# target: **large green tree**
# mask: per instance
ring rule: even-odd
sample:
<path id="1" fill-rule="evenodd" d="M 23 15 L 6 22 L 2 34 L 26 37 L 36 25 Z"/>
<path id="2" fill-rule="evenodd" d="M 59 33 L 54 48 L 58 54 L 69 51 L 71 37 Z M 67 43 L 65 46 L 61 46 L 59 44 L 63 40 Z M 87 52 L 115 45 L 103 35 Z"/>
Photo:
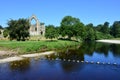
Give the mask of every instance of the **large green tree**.
<path id="1" fill-rule="evenodd" d="M 54 25 L 48 25 L 47 27 L 46 25 L 46 30 L 45 37 L 51 39 L 52 41 L 53 38 L 57 38 L 59 35 L 58 31 L 59 33 L 58 28 L 55 28 Z"/>
<path id="2" fill-rule="evenodd" d="M 8 37 L 9 33 L 9 31 L 6 27 L 3 32 L 3 35 L 5 38 Z"/>
<path id="3" fill-rule="evenodd" d="M 84 40 L 86 41 L 90 41 L 95 40 L 95 31 L 93 27 L 93 24 L 89 23 L 91 24 L 86 25 L 86 36 Z"/>
<path id="4" fill-rule="evenodd" d="M 73 37 L 75 34 L 74 35 L 75 30 L 75 26 L 80 23 L 80 20 L 77 18 L 70 16 L 66 16 L 62 19 L 60 27 L 60 32 L 62 36 L 68 36 L 68 37 L 70 40 L 72 36 Z"/>
<path id="5" fill-rule="evenodd" d="M 8 21 L 8 22 L 9 36 L 11 40 L 16 39 L 18 41 L 23 40 L 21 41 L 25 41 L 29 36 L 29 30 L 30 24 L 28 19 L 21 18 L 21 19 L 16 20 L 12 20 Z"/>
<path id="6" fill-rule="evenodd" d="M 81 40 L 83 40 L 81 41 L 85 40 L 87 32 L 86 34 L 86 30 L 83 23 L 79 23 L 75 25 L 74 26 L 74 38 L 75 36 L 78 41 Z"/>
<path id="7" fill-rule="evenodd" d="M 103 26 L 101 28 L 101 32 L 107 34 L 109 34 L 110 33 L 109 22 L 105 22 Z"/>
<path id="8" fill-rule="evenodd" d="M 115 38 L 120 37 L 120 21 L 115 21 L 111 27 L 111 33 Z"/>

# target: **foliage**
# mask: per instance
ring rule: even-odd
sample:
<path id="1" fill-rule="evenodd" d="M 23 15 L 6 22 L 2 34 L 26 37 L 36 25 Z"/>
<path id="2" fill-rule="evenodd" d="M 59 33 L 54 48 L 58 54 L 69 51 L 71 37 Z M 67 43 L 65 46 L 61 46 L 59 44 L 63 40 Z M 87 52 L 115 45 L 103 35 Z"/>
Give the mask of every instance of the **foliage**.
<path id="1" fill-rule="evenodd" d="M 87 32 L 86 37 L 84 40 L 86 41 L 90 41 L 95 40 L 95 32 L 92 26 L 87 25 L 86 28 L 86 34 Z"/>
<path id="2" fill-rule="evenodd" d="M 78 24 L 74 27 L 74 32 L 75 30 L 74 34 L 76 38 L 78 41 L 81 40 L 83 40 L 81 41 L 85 40 L 87 32 L 86 34 L 86 30 L 83 23 L 80 23 Z"/>
<path id="3" fill-rule="evenodd" d="M 103 33 L 108 34 L 110 33 L 109 22 L 105 22 L 101 30 L 102 30 Z"/>
<path id="4" fill-rule="evenodd" d="M 96 40 L 105 39 L 110 39 L 114 37 L 109 34 L 105 34 L 101 32 L 97 31 L 95 31 L 95 38 Z"/>
<path id="5" fill-rule="evenodd" d="M 75 18 L 71 16 L 66 16 L 62 19 L 60 29 L 60 33 L 64 38 L 64 36 L 68 36 L 69 39 L 72 39 L 70 38 L 74 36 L 74 31 L 75 33 L 74 29 L 75 31 L 75 25 L 76 27 L 78 23 L 79 25 L 80 21 L 78 18 Z"/>
<path id="6" fill-rule="evenodd" d="M 0 29 L 0 34 L 2 34 L 1 30 Z"/>
<path id="7" fill-rule="evenodd" d="M 45 37 L 51 39 L 52 41 L 53 38 L 57 38 L 59 36 L 57 28 L 56 29 L 53 25 L 50 25 L 46 26 L 46 32 Z"/>
<path id="8" fill-rule="evenodd" d="M 104 24 L 100 24 L 95 27 L 95 31 L 96 30 L 105 34 L 110 34 L 109 22 L 105 22 Z"/>
<path id="9" fill-rule="evenodd" d="M 3 33 L 3 36 L 6 38 L 9 34 L 9 30 L 7 29 L 5 29 Z"/>
<path id="10" fill-rule="evenodd" d="M 3 28 L 0 24 L 0 29 L 4 29 Z"/>
<path id="11" fill-rule="evenodd" d="M 120 21 L 115 21 L 111 27 L 111 36 L 112 34 L 115 38 L 120 37 Z"/>
<path id="12" fill-rule="evenodd" d="M 22 19 L 24 18 L 17 20 L 12 20 L 8 21 L 8 25 L 9 33 L 10 40 L 16 39 L 18 41 L 22 40 L 22 41 L 26 40 L 29 36 L 29 30 L 28 30 L 30 25 L 28 19 Z"/>

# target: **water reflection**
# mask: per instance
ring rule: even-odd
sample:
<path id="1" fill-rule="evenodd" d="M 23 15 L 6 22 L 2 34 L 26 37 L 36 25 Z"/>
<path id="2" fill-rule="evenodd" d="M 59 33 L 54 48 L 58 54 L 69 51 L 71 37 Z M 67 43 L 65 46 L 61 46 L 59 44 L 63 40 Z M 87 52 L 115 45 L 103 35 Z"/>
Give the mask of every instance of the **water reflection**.
<path id="1" fill-rule="evenodd" d="M 47 57 L 47 58 L 54 59 L 59 58 L 63 60 L 64 59 L 68 60 L 68 59 L 72 60 L 76 59 L 77 60 L 81 60 L 82 61 L 83 60 L 84 62 L 84 55 L 86 55 L 93 56 L 94 52 L 97 54 L 104 54 L 105 58 L 106 57 L 108 56 L 110 52 L 115 56 L 113 57 L 120 57 L 120 48 L 119 50 L 120 46 L 120 45 L 114 44 L 103 43 L 99 43 L 93 42 L 94 43 L 88 42 L 90 43 L 84 43 L 78 48 L 67 48 L 69 49 L 59 51 L 56 55 L 52 54 L 52 55 Z"/>
<path id="2" fill-rule="evenodd" d="M 4 64 L 0 64 L 0 80 L 120 80 L 120 75 L 119 77 L 120 71 L 120 65 L 107 65 L 92 63 L 94 64 L 88 63 L 82 63 L 79 61 L 87 61 L 85 60 L 91 61 L 110 62 L 116 62 L 120 64 L 120 45 L 113 44 L 97 43 L 84 43 L 78 47 L 70 48 L 59 51 L 57 53 L 49 55 L 42 57 L 27 59 L 19 61 L 16 61 Z M 78 61 L 80 62 L 77 62 Z"/>
<path id="3" fill-rule="evenodd" d="M 86 54 L 92 56 L 95 51 L 97 54 L 103 54 L 107 57 L 108 56 L 110 51 L 111 51 L 114 56 L 120 57 L 120 45 L 115 44 L 101 43 L 97 43 L 93 42 L 95 43 L 83 43 L 81 47 L 79 47 L 79 50 L 83 52 L 83 54 Z"/>
<path id="4" fill-rule="evenodd" d="M 114 44 L 105 43 L 101 43 L 91 42 L 93 43 L 89 42 L 91 43 L 84 43 L 79 47 L 75 48 L 75 47 L 73 48 L 69 48 L 65 50 L 66 49 L 64 49 L 60 51 L 59 50 L 57 54 L 52 54 L 51 56 L 47 56 L 48 59 L 54 59 L 52 60 L 58 59 L 70 61 L 77 60 L 84 61 L 88 60 L 89 61 L 93 61 L 98 62 L 96 61 L 109 62 L 113 62 L 111 63 L 118 62 L 120 65 L 120 45 Z"/>
<path id="5" fill-rule="evenodd" d="M 14 71 L 15 70 L 21 71 L 25 71 L 29 69 L 30 65 L 30 59 L 25 59 L 23 60 L 11 62 L 9 64 L 9 68 Z"/>

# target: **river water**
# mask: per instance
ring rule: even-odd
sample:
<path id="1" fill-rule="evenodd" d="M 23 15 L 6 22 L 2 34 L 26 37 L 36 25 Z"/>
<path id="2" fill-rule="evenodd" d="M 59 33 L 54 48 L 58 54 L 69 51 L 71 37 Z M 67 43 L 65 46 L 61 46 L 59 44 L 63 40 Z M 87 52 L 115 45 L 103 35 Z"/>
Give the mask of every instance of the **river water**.
<path id="1" fill-rule="evenodd" d="M 54 54 L 38 57 L 34 58 L 30 58 L 19 61 L 16 61 L 8 63 L 4 63 L 0 64 L 0 80 L 120 80 L 120 45 L 115 44 L 101 43 L 83 43 L 82 45 L 75 47 L 61 50 Z"/>

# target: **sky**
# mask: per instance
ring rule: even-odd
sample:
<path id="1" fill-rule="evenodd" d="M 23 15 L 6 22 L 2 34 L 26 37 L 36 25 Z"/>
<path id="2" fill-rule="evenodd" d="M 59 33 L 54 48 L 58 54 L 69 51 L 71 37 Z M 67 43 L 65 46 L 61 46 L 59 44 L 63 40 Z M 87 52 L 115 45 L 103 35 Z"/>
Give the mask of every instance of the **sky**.
<path id="1" fill-rule="evenodd" d="M 64 17 L 69 15 L 80 19 L 80 21 L 84 23 L 85 24 L 93 23 L 93 25 L 104 24 L 105 21 L 107 21 L 112 25 L 114 21 L 120 21 L 120 0 L 0 0 L 0 25 L 4 26 L 2 27 L 7 27 L 7 23 L 10 19 L 14 19 L 24 18 L 28 18 L 32 16 L 32 14 L 36 15 L 40 22 L 44 22 L 46 26 L 47 25 L 52 24 L 52 25 L 59 26 L 61 21 L 63 18 Z"/>

